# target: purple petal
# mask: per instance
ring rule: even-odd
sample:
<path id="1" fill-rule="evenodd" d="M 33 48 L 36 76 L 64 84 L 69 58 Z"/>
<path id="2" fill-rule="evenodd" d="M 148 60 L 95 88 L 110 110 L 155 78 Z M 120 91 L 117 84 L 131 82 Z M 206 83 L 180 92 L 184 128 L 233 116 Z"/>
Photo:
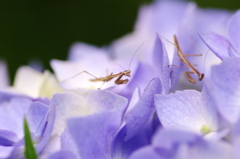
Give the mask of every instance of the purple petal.
<path id="1" fill-rule="evenodd" d="M 170 74 L 169 61 L 167 53 L 163 44 L 158 35 L 155 42 L 155 45 L 153 53 L 153 59 L 154 65 L 156 68 L 157 69 L 157 73 L 162 83 L 164 93 L 168 93 L 171 86 L 170 85 Z"/>
<path id="2" fill-rule="evenodd" d="M 239 10 L 229 19 L 228 26 L 228 31 L 229 39 L 231 43 L 237 51 L 240 51 L 240 43 L 239 45 L 240 37 L 240 30 L 239 32 L 240 24 L 240 10 Z"/>
<path id="3" fill-rule="evenodd" d="M 135 25 L 135 29 L 139 31 L 144 32 L 149 31 L 158 32 L 165 37 L 173 32 L 177 31 L 178 27 L 178 25 L 180 22 L 183 16 L 186 9 L 186 7 L 188 3 L 181 1 L 156 1 L 150 6 L 145 6 L 140 9 L 139 16 Z M 165 22 L 163 26 L 161 22 Z"/>
<path id="4" fill-rule="evenodd" d="M 98 158 L 101 156 L 103 158 L 111 158 L 111 149 L 112 149 L 111 145 L 115 135 L 120 126 L 121 122 L 121 118 L 115 113 L 107 111 L 96 114 L 95 114 L 84 117 L 72 119 L 71 118 L 68 122 L 69 131 L 77 145 L 81 158 L 85 158 L 92 159 Z"/>
<path id="5" fill-rule="evenodd" d="M 228 50 L 228 46 L 229 48 L 230 43 L 226 38 L 222 36 L 212 32 L 202 33 L 199 31 L 198 30 L 198 34 L 203 41 L 214 54 L 222 60 L 228 57 L 229 57 Z"/>
<path id="6" fill-rule="evenodd" d="M 45 128 L 42 134 L 41 135 L 40 141 L 37 143 L 36 148 L 38 155 L 41 152 L 46 145 L 50 138 L 53 130 L 53 128 L 55 121 L 56 113 L 56 109 L 55 105 L 50 105 L 50 107 L 47 113 L 45 120 Z"/>
<path id="7" fill-rule="evenodd" d="M 155 149 L 151 146 L 148 146 L 141 148 L 134 152 L 129 158 L 130 159 L 164 159 L 164 157 L 161 157 L 158 153 L 156 149 Z"/>
<path id="8" fill-rule="evenodd" d="M 90 113 L 98 112 L 106 110 L 111 110 L 115 112 L 119 112 L 122 113 L 126 110 L 127 104 L 127 99 L 123 97 L 110 92 L 105 90 L 98 90 L 91 92 L 87 98 L 88 108 L 90 109 Z"/>
<path id="9" fill-rule="evenodd" d="M 196 141 L 199 139 L 201 139 L 201 136 L 197 135 L 197 134 L 185 131 L 176 130 L 172 129 L 159 129 L 155 134 L 153 138 L 152 139 L 152 145 L 156 147 L 163 148 L 167 150 L 175 150 L 175 149 L 174 145 L 178 143 L 186 143 Z"/>
<path id="10" fill-rule="evenodd" d="M 72 136 L 70 136 L 68 129 L 65 129 L 63 133 L 61 135 L 61 150 L 68 151 L 70 152 L 79 158 L 78 153 L 78 151 L 76 143 L 73 139 Z"/>
<path id="11" fill-rule="evenodd" d="M 219 158 L 224 159 L 233 157 L 233 153 L 232 148 L 228 143 L 221 141 L 211 141 L 205 140 L 200 136 L 199 135 L 184 131 L 170 130 L 163 129 L 156 133 L 156 134 L 153 139 L 153 143 L 154 147 L 164 148 L 166 150 L 171 150 L 172 152 L 172 156 L 174 153 L 174 159 L 184 158 L 185 159 L 192 159 L 190 158 L 199 159 L 205 158 L 208 159 Z"/>
<path id="12" fill-rule="evenodd" d="M 135 150 L 150 143 L 150 139 L 153 133 L 152 118 L 152 117 L 154 110 L 153 100 L 154 100 L 153 95 L 156 93 L 160 93 L 161 91 L 161 83 L 159 79 L 160 78 L 154 78 L 154 79 L 150 81 L 139 100 L 131 109 L 127 111 L 125 117 L 124 116 L 125 123 L 119 132 L 114 141 L 113 146 L 113 155 L 116 157 L 121 158 L 125 158 L 128 156 Z"/>
<path id="13" fill-rule="evenodd" d="M 52 135 L 48 141 L 44 148 L 40 153 L 39 156 L 39 158 L 46 158 L 51 154 L 53 154 L 59 151 L 61 151 L 61 140 L 59 135 Z"/>
<path id="14" fill-rule="evenodd" d="M 157 111 L 158 116 L 164 128 L 171 128 L 192 131 L 197 133 L 201 133 L 201 129 L 203 125 L 209 126 L 208 127 L 212 130 L 216 130 L 217 128 L 217 121 L 216 110 L 210 106 L 212 105 L 208 103 L 208 99 L 206 98 L 201 98 L 201 94 L 197 91 L 193 90 L 186 90 L 184 91 L 177 91 L 176 93 L 172 93 L 167 95 L 155 95 L 155 104 Z"/>
<path id="15" fill-rule="evenodd" d="M 5 146 L 7 147 L 3 146 L 0 146 L 0 157 L 1 159 L 5 159 L 8 158 L 12 151 L 13 147 L 11 146 L 12 147 Z"/>
<path id="16" fill-rule="evenodd" d="M 240 67 L 240 58 L 236 58 L 230 57 L 232 58 L 225 59 L 222 63 L 222 64 L 215 66 L 212 67 L 211 82 L 211 86 L 210 90 L 212 90 L 215 101 L 218 107 L 220 113 L 227 121 L 231 123 L 235 123 L 238 119 L 240 115 L 240 94 L 239 96 L 240 88 L 240 84 L 239 86 L 240 78 L 240 71 L 239 73 Z"/>
<path id="17" fill-rule="evenodd" d="M 89 114 L 89 111 L 87 107 L 86 102 L 84 98 L 74 93 L 69 92 L 67 93 L 58 93 L 53 96 L 51 101 L 50 104 L 51 107 L 56 107 L 56 118 L 54 126 L 53 134 L 61 134 L 64 130 L 66 127 L 66 120 L 71 117 L 85 116 L 85 115 Z"/>
<path id="18" fill-rule="evenodd" d="M 154 108 L 154 94 L 158 94 L 161 93 L 161 84 L 159 78 L 154 78 L 154 79 L 150 81 L 148 85 L 144 91 L 138 102 L 131 111 L 128 112 L 125 116 L 126 125 L 125 125 L 127 132 L 126 136 L 124 139 L 124 141 L 126 141 L 130 139 L 133 136 L 145 125 L 152 115 L 155 109 Z"/>
<path id="19" fill-rule="evenodd" d="M 112 145 L 113 149 L 114 147 L 112 154 L 113 154 L 113 158 L 126 158 L 133 152 L 138 149 L 142 147 L 150 144 L 151 138 L 153 133 L 154 133 L 152 129 L 153 129 L 152 124 L 152 120 L 151 118 L 148 122 L 143 125 L 142 126 L 134 135 L 133 137 L 126 141 L 124 141 L 124 137 L 126 136 L 126 127 L 123 127 L 118 133 Z"/>
<path id="20" fill-rule="evenodd" d="M 16 142 L 18 141 L 18 137 L 17 136 L 14 132 L 6 130 L 0 130 L 0 145 L 5 146 L 11 146 Z"/>
<path id="21" fill-rule="evenodd" d="M 19 158 L 23 157 L 24 153 L 24 138 L 23 138 L 16 143 L 14 145 L 12 148 L 12 150 L 10 156 L 7 158 Z"/>
<path id="22" fill-rule="evenodd" d="M 131 98 L 129 102 L 128 108 L 127 109 L 126 114 L 132 110 L 138 102 L 140 97 L 140 93 L 141 95 L 139 88 L 137 87 L 133 93 Z"/>
<path id="23" fill-rule="evenodd" d="M 72 152 L 68 151 L 59 151 L 49 156 L 48 159 L 77 159 L 77 158 Z"/>
<path id="24" fill-rule="evenodd" d="M 31 98 L 25 95 L 12 93 L 4 91 L 0 91 L 0 104 L 3 102 L 9 102 L 12 98 L 17 97 L 18 98 L 22 98 L 29 99 L 30 101 Z"/>
<path id="25" fill-rule="evenodd" d="M 238 151 L 240 147 L 240 137 L 239 139 L 240 133 L 240 118 L 234 126 L 233 129 L 231 136 L 232 134 L 232 139 L 235 152 L 236 158 L 240 158 L 240 151 Z"/>
<path id="26" fill-rule="evenodd" d="M 23 131 L 23 122 L 24 116 L 26 113 L 32 101 L 27 98 L 22 98 L 14 97 L 16 98 L 11 98 L 10 101 L 6 102 L 2 102 L 0 106 L 0 128 L 3 129 L 13 131 L 18 137 L 20 139 L 24 136 Z"/>
<path id="27" fill-rule="evenodd" d="M 42 134 L 44 126 L 45 126 L 45 117 L 48 110 L 48 106 L 42 103 L 38 102 L 33 102 L 30 106 L 28 110 L 27 117 L 28 124 L 32 133 L 33 131 L 36 136 L 40 136 Z"/>
<path id="28" fill-rule="evenodd" d="M 230 44 L 228 47 L 228 53 L 230 57 L 238 57 L 240 56 L 235 53 L 234 52 Z"/>
<path id="29" fill-rule="evenodd" d="M 203 108 L 202 111 L 205 116 L 206 121 L 207 120 L 209 127 L 210 125 L 211 131 L 218 131 L 220 123 L 219 118 L 218 111 L 217 113 L 216 105 L 210 94 L 211 92 L 207 89 L 208 88 L 204 86 L 201 93 L 201 100 L 203 104 Z"/>

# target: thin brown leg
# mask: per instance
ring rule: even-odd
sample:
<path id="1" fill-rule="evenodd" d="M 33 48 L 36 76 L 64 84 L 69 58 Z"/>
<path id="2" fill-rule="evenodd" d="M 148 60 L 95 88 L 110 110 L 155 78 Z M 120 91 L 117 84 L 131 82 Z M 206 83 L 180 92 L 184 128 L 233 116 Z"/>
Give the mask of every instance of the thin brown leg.
<path id="1" fill-rule="evenodd" d="M 187 68 L 189 67 L 175 65 L 168 65 L 168 67 L 171 66 L 179 67 L 183 68 Z"/>
<path id="2" fill-rule="evenodd" d="M 101 88 L 106 81 L 104 81 L 100 87 L 100 88 L 97 89 L 101 89 Z"/>
<path id="3" fill-rule="evenodd" d="M 186 72 L 185 73 L 186 78 L 187 76 L 188 81 L 194 84 L 196 84 L 196 81 L 192 78 L 190 74 L 194 74 L 194 72 L 188 71 Z"/>
<path id="4" fill-rule="evenodd" d="M 202 56 L 202 54 L 183 54 L 183 56 Z"/>

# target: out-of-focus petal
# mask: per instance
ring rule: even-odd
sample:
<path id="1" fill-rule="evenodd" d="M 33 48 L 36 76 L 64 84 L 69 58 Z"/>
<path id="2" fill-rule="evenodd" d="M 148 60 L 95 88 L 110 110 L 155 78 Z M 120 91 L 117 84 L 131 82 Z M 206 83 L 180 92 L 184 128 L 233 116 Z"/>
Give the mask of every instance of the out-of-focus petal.
<path id="1" fill-rule="evenodd" d="M 51 136 L 44 148 L 39 155 L 39 158 L 47 158 L 52 154 L 57 153 L 55 152 L 61 151 L 61 143 L 60 136 L 58 135 L 54 135 L 52 136 Z"/>
<path id="2" fill-rule="evenodd" d="M 30 99 L 26 98 L 18 98 L 16 97 L 11 99 L 8 101 L 1 103 L 0 112 L 0 128 L 6 130 L 12 131 L 17 134 L 18 138 L 20 139 L 24 136 L 23 131 L 23 123 L 24 115 L 26 114 L 29 107 L 32 102 Z"/>
<path id="3" fill-rule="evenodd" d="M 148 146 L 141 148 L 136 151 L 132 154 L 131 155 L 129 158 L 130 159 L 164 159 L 164 157 L 161 157 L 158 152 L 157 148 L 153 148 L 152 146 Z"/>
<path id="4" fill-rule="evenodd" d="M 88 109 L 86 105 L 86 102 L 84 98 L 74 93 L 70 93 L 59 93 L 54 95 L 50 103 L 50 107 L 55 106 L 56 108 L 56 119 L 54 124 L 54 128 L 52 134 L 59 134 L 59 135 L 63 132 L 66 127 L 66 120 L 71 117 L 74 117 L 87 115 L 89 110 Z"/>
<path id="5" fill-rule="evenodd" d="M 72 152 L 68 151 L 59 151 L 49 156 L 48 159 L 77 159 L 77 158 Z"/>
<path id="6" fill-rule="evenodd" d="M 27 119 L 29 127 L 31 132 L 34 132 L 35 135 L 39 137 L 42 133 L 45 126 L 45 117 L 48 110 L 48 106 L 40 102 L 33 102 L 30 106 L 27 113 Z"/>
<path id="7" fill-rule="evenodd" d="M 43 78 L 41 73 L 27 66 L 23 66 L 19 68 L 16 74 L 16 75 L 13 86 L 17 89 L 26 94 L 32 97 L 36 97 L 35 98 L 39 96 L 39 90 L 44 79 Z"/>
<path id="8" fill-rule="evenodd" d="M 239 86 L 240 78 L 240 58 L 235 58 L 231 57 L 224 60 L 221 65 L 214 66 L 212 67 L 211 82 L 211 91 L 213 91 L 213 97 L 218 107 L 220 113 L 228 122 L 233 123 L 234 123 L 239 119 L 240 115 L 240 84 Z"/>
<path id="9" fill-rule="evenodd" d="M 54 76 L 49 71 L 45 71 L 44 74 L 41 73 L 28 66 L 23 66 L 19 68 L 16 74 L 16 75 L 12 89 L 16 89 L 15 91 L 16 93 L 20 92 L 34 98 L 41 97 L 46 97 L 51 98 L 54 93 L 61 92 L 62 90 L 59 85 Z"/>
<path id="10" fill-rule="evenodd" d="M 239 57 L 239 55 L 238 55 L 234 52 L 232 47 L 231 46 L 230 44 L 228 47 L 228 53 L 230 57 Z"/>
<path id="11" fill-rule="evenodd" d="M 11 153 L 13 149 L 13 147 L 4 146 L 0 146 L 0 158 L 4 159 L 5 158 L 9 157 L 9 156 Z"/>
<path id="12" fill-rule="evenodd" d="M 41 135 L 41 137 L 36 146 L 37 147 L 35 147 L 38 154 L 45 148 L 49 140 L 50 140 L 54 125 L 56 116 L 56 106 L 54 105 L 50 105 L 50 107 L 45 117 L 44 123 L 45 121 L 45 126 L 44 130 Z"/>
<path id="13" fill-rule="evenodd" d="M 222 36 L 212 32 L 202 33 L 199 31 L 198 30 L 198 34 L 203 41 L 209 48 L 214 54 L 222 60 L 228 57 L 229 57 L 228 48 L 230 44 L 230 43 L 226 38 Z"/>
<path id="14" fill-rule="evenodd" d="M 138 32 L 142 32 L 151 31 L 153 34 L 157 32 L 161 35 L 169 39 L 169 35 L 172 36 L 172 32 L 176 32 L 178 28 L 178 26 L 183 16 L 188 3 L 180 1 L 155 1 L 152 5 L 148 6 L 143 6 L 140 10 L 138 16 L 139 14 L 137 21 L 135 25 L 135 28 Z M 162 22 L 164 22 L 164 25 L 162 25 Z"/>
<path id="15" fill-rule="evenodd" d="M 69 135 L 69 130 L 67 129 L 65 129 L 63 133 L 61 135 L 61 150 L 65 151 L 69 151 L 70 152 L 75 156 L 79 158 L 80 158 L 79 156 L 78 149 L 76 143 L 70 134 Z"/>
<path id="16" fill-rule="evenodd" d="M 231 43 L 237 51 L 240 51 L 240 43 L 239 45 L 240 37 L 240 30 L 239 32 L 240 24 L 240 10 L 239 10 L 229 19 L 228 26 L 228 31 L 229 39 Z"/>
<path id="17" fill-rule="evenodd" d="M 51 99 L 54 94 L 57 93 L 63 92 L 63 91 L 59 85 L 59 83 L 54 75 L 52 74 L 48 71 L 44 71 L 43 75 L 43 79 L 44 79 L 39 90 L 39 97 L 47 97 Z"/>
<path id="18" fill-rule="evenodd" d="M 0 145 L 5 146 L 11 146 L 16 142 L 18 141 L 18 137 L 17 137 L 16 133 L 13 132 L 8 130 L 0 130 Z"/>
<path id="19" fill-rule="evenodd" d="M 199 159 L 205 158 L 208 159 L 218 158 L 225 159 L 227 158 L 232 159 L 233 157 L 233 150 L 231 146 L 227 143 L 222 141 L 209 141 L 196 134 L 184 131 L 174 130 L 168 129 L 170 130 L 162 129 L 156 133 L 153 139 L 153 146 L 156 147 L 171 151 L 171 156 L 175 156 L 172 158 L 177 159 L 181 158 L 184 159 L 192 159 L 190 158 Z M 184 151 L 186 152 L 181 152 Z"/>

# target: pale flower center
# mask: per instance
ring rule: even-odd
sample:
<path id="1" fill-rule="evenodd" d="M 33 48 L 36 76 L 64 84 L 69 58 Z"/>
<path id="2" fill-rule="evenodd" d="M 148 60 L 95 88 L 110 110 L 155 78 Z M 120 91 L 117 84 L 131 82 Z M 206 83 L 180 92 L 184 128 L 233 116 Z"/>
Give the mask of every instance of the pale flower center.
<path id="1" fill-rule="evenodd" d="M 210 132 L 211 132 L 211 131 L 210 127 L 204 124 L 201 128 L 201 130 L 200 128 L 201 133 L 206 134 Z"/>

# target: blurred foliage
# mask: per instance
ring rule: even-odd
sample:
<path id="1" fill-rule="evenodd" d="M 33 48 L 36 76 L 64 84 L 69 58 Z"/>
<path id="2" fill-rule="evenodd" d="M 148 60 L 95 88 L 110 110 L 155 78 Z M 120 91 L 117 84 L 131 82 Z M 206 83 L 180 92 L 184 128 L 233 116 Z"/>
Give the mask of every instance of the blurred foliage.
<path id="1" fill-rule="evenodd" d="M 118 38 L 132 31 L 135 20 L 140 6 L 145 3 L 149 3 L 153 0 L 121 0 L 117 1 L 111 0 L 93 0 L 89 1 L 85 0 L 79 0 L 61 1 L 54 0 L 50 1 L 0 1 L 0 17 L 1 21 L 0 30 L 0 58 L 3 58 L 7 61 L 11 79 L 13 79 L 15 72 L 19 66 L 28 64 L 31 59 L 38 59 L 42 61 L 45 68 L 50 69 L 49 60 L 55 58 L 64 60 L 67 56 L 68 50 L 72 43 L 80 41 L 100 46 L 109 44 L 113 40 Z M 239 8 L 239 0 L 197 0 L 197 4 L 203 7 L 213 7 L 229 9 L 233 10 Z"/>
<path id="2" fill-rule="evenodd" d="M 33 144 L 29 128 L 26 118 L 24 118 L 24 140 L 25 146 L 24 155 L 25 159 L 38 159 L 38 157 L 36 153 L 36 151 Z"/>

